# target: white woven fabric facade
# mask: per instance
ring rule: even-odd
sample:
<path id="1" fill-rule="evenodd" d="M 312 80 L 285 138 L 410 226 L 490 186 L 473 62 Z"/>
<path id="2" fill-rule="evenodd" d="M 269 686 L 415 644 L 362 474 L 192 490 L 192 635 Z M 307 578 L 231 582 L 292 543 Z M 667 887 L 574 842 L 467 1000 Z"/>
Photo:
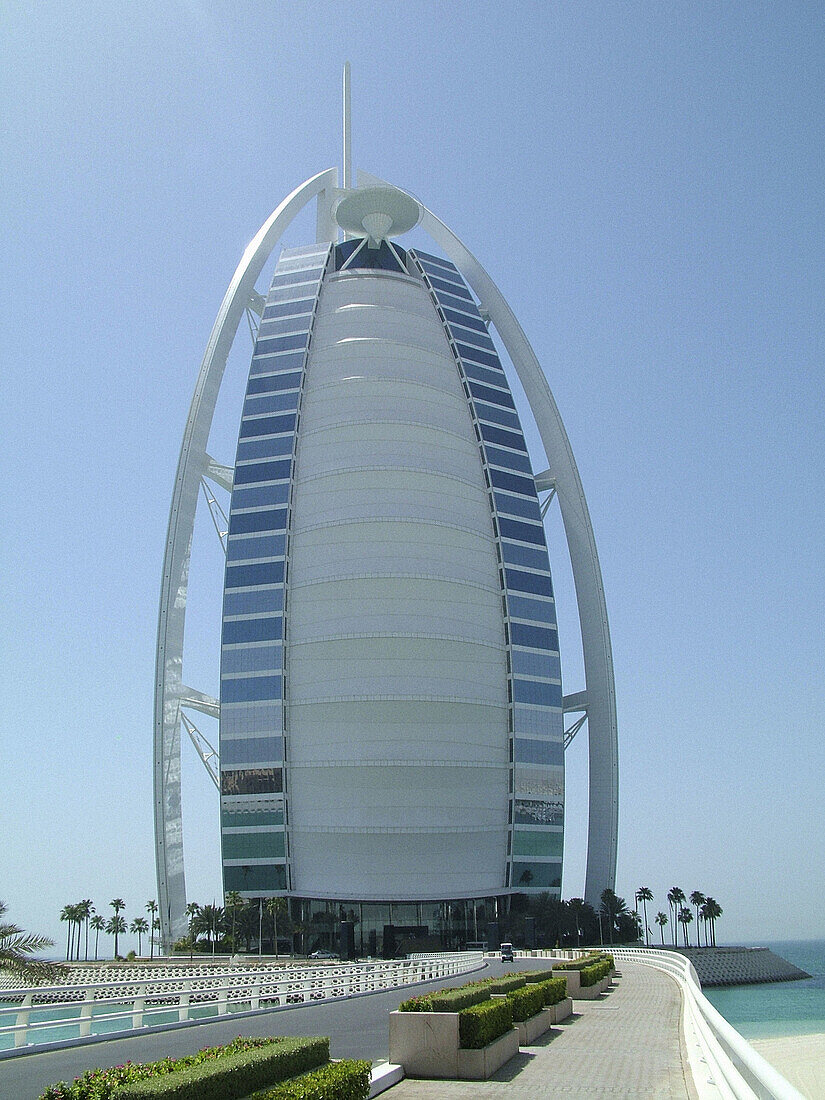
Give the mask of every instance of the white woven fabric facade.
<path id="1" fill-rule="evenodd" d="M 286 650 L 287 776 L 292 891 L 302 896 L 391 900 L 474 895 L 501 891 L 507 857 L 509 765 L 507 671 L 501 588 L 488 496 L 467 402 L 443 328 L 422 283 L 400 274 L 361 271 L 328 276 L 322 288 L 306 369 L 292 499 Z"/>

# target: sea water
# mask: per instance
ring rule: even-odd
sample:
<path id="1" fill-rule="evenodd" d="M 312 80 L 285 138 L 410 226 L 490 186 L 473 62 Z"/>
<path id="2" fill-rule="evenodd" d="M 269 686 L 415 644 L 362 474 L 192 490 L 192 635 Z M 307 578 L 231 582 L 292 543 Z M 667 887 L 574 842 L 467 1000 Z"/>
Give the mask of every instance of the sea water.
<path id="1" fill-rule="evenodd" d="M 746 1039 L 761 1039 L 825 1032 L 825 940 L 805 941 L 762 942 L 753 946 L 763 946 L 810 974 L 811 978 L 798 981 L 709 988 L 703 990 L 708 1000 Z"/>

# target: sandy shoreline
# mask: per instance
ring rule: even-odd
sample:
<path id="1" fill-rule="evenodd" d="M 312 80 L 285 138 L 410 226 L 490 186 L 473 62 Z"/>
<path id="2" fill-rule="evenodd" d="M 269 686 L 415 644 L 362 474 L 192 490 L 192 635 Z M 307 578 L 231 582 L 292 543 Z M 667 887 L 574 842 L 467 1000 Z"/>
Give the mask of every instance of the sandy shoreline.
<path id="1" fill-rule="evenodd" d="M 748 1040 L 752 1047 L 774 1067 L 809 1100 L 825 1100 L 825 1032 L 776 1038 Z"/>

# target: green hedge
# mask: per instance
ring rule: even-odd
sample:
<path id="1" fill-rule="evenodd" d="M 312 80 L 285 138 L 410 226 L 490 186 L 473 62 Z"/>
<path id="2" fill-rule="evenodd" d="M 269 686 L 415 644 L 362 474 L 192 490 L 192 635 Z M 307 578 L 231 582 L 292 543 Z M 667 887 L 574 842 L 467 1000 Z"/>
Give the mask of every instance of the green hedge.
<path id="1" fill-rule="evenodd" d="M 398 1010 L 404 1012 L 458 1012 L 489 999 L 490 989 L 480 987 L 476 982 L 456 989 L 443 990 L 409 999 L 401 1003 Z"/>
<path id="2" fill-rule="evenodd" d="M 331 1063 L 301 1076 L 255 1093 L 249 1100 L 368 1100 L 371 1083 L 371 1064 L 366 1061 L 345 1060 L 337 1063 Z"/>
<path id="3" fill-rule="evenodd" d="M 544 999 L 544 1005 L 549 1006 L 557 1004 L 564 1000 L 567 995 L 567 985 L 566 978 L 560 977 L 548 979 L 538 984 L 534 987 L 542 990 Z"/>
<path id="4" fill-rule="evenodd" d="M 217 1100 L 238 1100 L 266 1087 L 293 1077 L 329 1062 L 329 1038 L 295 1038 L 282 1040 L 275 1045 L 224 1057 L 214 1061 L 180 1069 L 160 1077 L 154 1077 L 122 1086 L 113 1093 L 112 1100 Z"/>
<path id="5" fill-rule="evenodd" d="M 166 1058 L 150 1063 L 127 1063 L 105 1069 L 97 1068 L 87 1071 L 72 1082 L 60 1082 L 47 1088 L 39 1100 L 112 1100 L 119 1088 L 129 1083 L 171 1073 L 181 1069 L 215 1061 L 231 1055 L 289 1042 L 281 1038 L 238 1037 L 227 1044 L 203 1049 L 195 1054 L 176 1058 Z"/>
<path id="6" fill-rule="evenodd" d="M 582 987 L 590 987 L 596 984 L 610 973 L 611 967 L 611 962 L 605 958 L 589 966 L 582 969 L 580 973 Z"/>
<path id="7" fill-rule="evenodd" d="M 592 952 L 578 959 L 564 960 L 553 964 L 553 971 L 566 970 L 577 970 L 581 971 L 603 957 L 602 953 L 598 952 Z"/>
<path id="8" fill-rule="evenodd" d="M 507 998 L 496 1000 L 488 1000 L 472 1006 L 459 1013 L 459 1027 L 460 1047 L 467 1049 L 481 1049 L 511 1029 L 513 1024 L 513 1011 L 512 1006 Z"/>
<path id="9" fill-rule="evenodd" d="M 536 984 L 553 978 L 553 969 L 539 970 L 522 972 L 520 976 L 523 977 L 528 984 Z"/>
<path id="10" fill-rule="evenodd" d="M 506 994 L 516 989 L 524 987 L 528 981 L 524 974 L 508 974 L 498 978 L 492 977 L 480 980 L 472 984 L 476 987 L 486 990 L 487 994 Z"/>
<path id="11" fill-rule="evenodd" d="M 507 999 L 512 1005 L 514 1022 L 522 1022 L 531 1018 L 543 1009 L 545 1001 L 544 991 L 539 985 L 531 985 L 513 990 L 507 994 Z"/>

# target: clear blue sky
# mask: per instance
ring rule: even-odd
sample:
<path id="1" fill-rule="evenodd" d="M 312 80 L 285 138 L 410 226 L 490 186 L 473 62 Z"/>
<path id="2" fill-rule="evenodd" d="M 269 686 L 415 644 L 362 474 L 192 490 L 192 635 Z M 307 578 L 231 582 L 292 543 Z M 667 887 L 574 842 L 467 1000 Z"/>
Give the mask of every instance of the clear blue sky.
<path id="1" fill-rule="evenodd" d="M 4 475 L 0 637 L 1 643 L 0 893 L 17 922 L 63 940 L 60 907 L 87 896 L 101 909 L 121 895 L 131 920 L 155 894 L 152 822 L 152 684 L 159 576 L 175 462 L 196 373 L 217 308 L 244 247 L 277 202 L 304 178 L 340 161 L 340 66 L 352 60 L 355 163 L 415 192 L 473 248 L 513 305 L 548 375 L 577 456 L 600 548 L 616 659 L 621 767 L 619 894 L 648 884 L 662 909 L 670 885 L 713 894 L 726 911 L 718 932 L 726 941 L 825 935 L 823 920 L 823 531 L 823 8 L 815 3 L 501 3 L 269 2 L 53 2 L 0 4 L 0 95 L 2 99 L 0 442 Z M 216 692 L 220 552 L 204 514 L 195 549 L 185 679 Z M 185 824 L 190 898 L 204 902 L 220 896 L 216 795 L 193 752 L 186 752 Z M 586 742 L 570 747 L 565 897 L 582 893 L 585 843 Z M 568 692 L 582 688 L 569 569 L 556 517 L 551 529 Z M 211 450 L 231 462 L 249 341 L 239 341 L 226 380 Z"/>

